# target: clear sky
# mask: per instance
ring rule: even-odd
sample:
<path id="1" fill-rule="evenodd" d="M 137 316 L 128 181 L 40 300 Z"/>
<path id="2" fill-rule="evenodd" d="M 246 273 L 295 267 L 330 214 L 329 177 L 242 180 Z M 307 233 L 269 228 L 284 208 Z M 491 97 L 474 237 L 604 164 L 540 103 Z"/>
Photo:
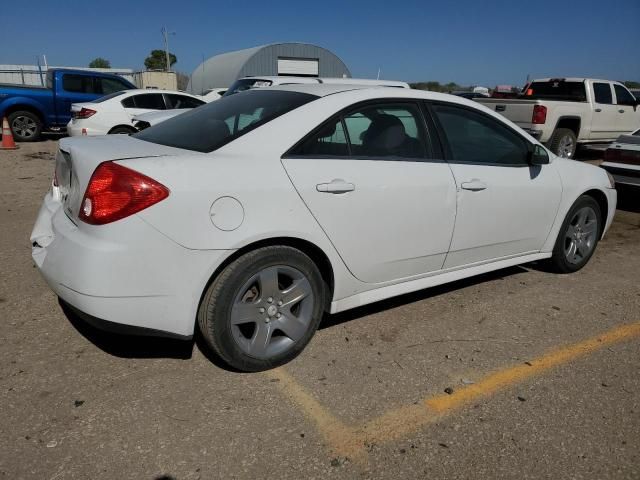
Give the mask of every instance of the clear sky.
<path id="1" fill-rule="evenodd" d="M 147 0 L 97 2 L 90 0 L 35 0 L 27 3 L 4 0 L 0 10 L 0 64 L 34 64 L 37 54 L 46 54 L 49 65 L 84 66 L 97 55 L 109 59 L 114 67 L 140 68 L 151 49 L 162 48 L 161 26 L 165 25 L 177 34 L 170 37 L 170 50 L 179 57 L 175 69 L 190 74 L 203 59 L 219 53 L 273 42 L 292 41 L 312 43 L 329 49 L 341 57 L 356 77 L 375 77 L 380 67 L 382 78 L 409 81 L 432 80 L 491 86 L 498 84 L 522 84 L 526 77 L 581 76 L 640 81 L 640 0 L 473 1 L 465 0 L 430 2 L 426 1 L 324 0 L 314 2 L 294 1 L 237 1 L 216 2 L 177 0 Z"/>

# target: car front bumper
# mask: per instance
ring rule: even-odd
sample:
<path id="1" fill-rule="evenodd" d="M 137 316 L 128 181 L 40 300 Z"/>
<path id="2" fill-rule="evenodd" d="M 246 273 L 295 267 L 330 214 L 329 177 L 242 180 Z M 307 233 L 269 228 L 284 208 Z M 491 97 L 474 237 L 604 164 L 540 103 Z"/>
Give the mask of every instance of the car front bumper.
<path id="1" fill-rule="evenodd" d="M 159 232 L 139 217 L 133 216 L 104 226 L 77 225 L 66 215 L 53 193 L 49 191 L 39 212 L 31 237 L 33 260 L 51 289 L 64 301 L 95 323 L 103 322 L 102 328 L 114 330 L 108 327 L 131 327 L 140 334 L 146 330 L 151 335 L 165 334 L 176 337 L 187 338 L 193 335 L 198 305 L 206 285 L 216 268 L 231 251 L 227 250 L 193 250 L 182 247 Z"/>

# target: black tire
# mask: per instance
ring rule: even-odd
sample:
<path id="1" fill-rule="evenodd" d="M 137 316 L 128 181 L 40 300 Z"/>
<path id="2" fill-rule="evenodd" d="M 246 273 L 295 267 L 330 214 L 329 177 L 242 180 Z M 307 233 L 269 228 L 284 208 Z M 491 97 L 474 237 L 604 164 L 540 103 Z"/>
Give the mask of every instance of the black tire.
<path id="1" fill-rule="evenodd" d="M 271 246 L 257 249 L 243 255 L 228 265 L 209 286 L 203 298 L 198 311 L 198 324 L 205 340 L 215 353 L 226 363 L 237 370 L 250 372 L 261 371 L 276 367 L 292 360 L 304 349 L 316 331 L 323 315 L 325 302 L 325 285 L 316 264 L 303 252 L 287 246 Z M 242 348 L 238 340 L 238 325 L 233 326 L 231 322 L 233 306 L 237 304 L 238 297 L 252 278 L 270 267 L 291 268 L 301 273 L 309 283 L 311 303 L 308 309 L 309 319 L 303 335 L 291 344 L 285 350 L 267 358 L 257 358 L 247 353 L 247 347 Z M 245 337 L 258 335 L 257 329 L 262 325 L 262 318 L 266 323 L 267 314 L 258 314 L 256 307 L 256 320 L 253 332 Z M 279 341 L 275 335 L 266 342 Z M 270 327 L 277 331 L 277 323 Z M 247 304 L 253 306 L 253 301 Z"/>
<path id="2" fill-rule="evenodd" d="M 15 141 L 20 142 L 33 142 L 39 140 L 41 135 L 43 126 L 40 118 L 35 114 L 29 111 L 15 111 L 8 115 L 8 121 Z"/>
<path id="3" fill-rule="evenodd" d="M 594 253 L 603 230 L 602 217 L 602 213 L 599 205 L 592 196 L 583 195 L 578 198 L 569 211 L 561 227 L 553 250 L 553 254 L 548 262 L 550 269 L 558 273 L 572 273 L 577 271 L 584 267 Z M 565 249 L 567 246 L 567 235 L 572 221 L 578 212 L 585 207 L 590 207 L 595 214 L 596 221 L 594 242 L 588 254 L 583 257 L 579 262 L 573 263 L 568 260 Z"/>
<path id="4" fill-rule="evenodd" d="M 124 134 L 129 135 L 133 133 L 136 133 L 137 130 L 131 127 L 121 126 L 116 126 L 118 127 L 114 127 L 110 132 L 109 130 L 109 134 Z"/>
<path id="5" fill-rule="evenodd" d="M 572 130 L 563 128 L 557 128 L 553 133 L 548 143 L 549 149 L 555 154 L 564 158 L 574 158 L 577 148 L 577 139 L 576 135 Z M 563 142 L 571 142 L 571 148 L 567 151 Z"/>

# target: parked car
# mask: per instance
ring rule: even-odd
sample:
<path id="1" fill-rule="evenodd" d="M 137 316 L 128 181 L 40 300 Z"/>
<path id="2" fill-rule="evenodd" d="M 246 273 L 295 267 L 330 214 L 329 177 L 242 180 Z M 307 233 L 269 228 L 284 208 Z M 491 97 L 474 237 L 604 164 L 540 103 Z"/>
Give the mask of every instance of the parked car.
<path id="1" fill-rule="evenodd" d="M 281 85 L 302 84 L 335 84 L 348 85 L 371 86 L 384 86 L 410 89 L 410 86 L 406 82 L 370 79 L 342 78 L 298 77 L 292 76 L 257 76 L 255 77 L 244 77 L 237 80 L 233 83 L 225 93 L 225 95 L 229 95 L 250 89 Z"/>
<path id="2" fill-rule="evenodd" d="M 54 292 L 77 313 L 98 326 L 190 338 L 197 323 L 210 347 L 224 360 L 239 370 L 254 371 L 273 367 L 293 359 L 310 340 L 326 311 L 335 313 L 394 296 L 521 263 L 544 260 L 560 272 L 574 272 L 585 266 L 613 219 L 617 196 L 612 181 L 602 168 L 556 157 L 513 123 L 477 103 L 454 96 L 416 90 L 335 85 L 290 85 L 247 91 L 228 96 L 132 135 L 62 139 L 57 157 L 55 180 L 40 210 L 31 237 L 33 260 Z"/>
<path id="3" fill-rule="evenodd" d="M 150 112 L 191 109 L 205 104 L 206 102 L 196 96 L 177 91 L 150 89 L 137 89 L 113 93 L 92 102 L 72 104 L 72 117 L 67 126 L 67 131 L 70 136 L 88 136 L 112 134 L 129 134 L 138 131 L 132 124 L 132 119 L 135 115 Z"/>
<path id="4" fill-rule="evenodd" d="M 612 81 L 578 78 L 566 78 L 553 79 L 547 78 L 533 81 L 525 86 L 519 98 L 507 100 L 497 99 L 476 99 L 480 103 L 504 115 L 537 139 L 548 146 L 555 154 L 567 158 L 573 158 L 578 145 L 607 143 L 613 141 L 620 135 L 640 127 L 640 112 L 637 107 L 639 103 L 622 83 Z"/>
<path id="5" fill-rule="evenodd" d="M 23 142 L 34 141 L 38 139 L 43 131 L 63 132 L 71 117 L 71 103 L 90 101 L 114 92 L 137 88 L 131 83 L 117 75 L 88 71 L 64 69 L 50 69 L 46 75 L 46 86 L 42 87 L 4 84 L 0 86 L 0 118 L 7 116 L 15 140 Z"/>
<path id="6" fill-rule="evenodd" d="M 618 184 L 636 186 L 640 186 L 640 129 L 630 134 L 620 136 L 605 152 L 604 157 L 604 161 L 600 166 L 610 173 Z"/>

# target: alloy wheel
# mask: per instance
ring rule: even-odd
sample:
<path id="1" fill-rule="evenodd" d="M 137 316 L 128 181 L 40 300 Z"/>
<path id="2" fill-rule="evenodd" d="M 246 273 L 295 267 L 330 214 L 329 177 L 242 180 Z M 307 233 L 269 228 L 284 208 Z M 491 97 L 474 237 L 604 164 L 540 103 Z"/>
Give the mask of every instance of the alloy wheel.
<path id="1" fill-rule="evenodd" d="M 315 300 L 310 281 L 297 269 L 283 264 L 262 269 L 243 284 L 235 298 L 230 315 L 232 335 L 237 344 L 244 353 L 257 359 L 268 359 L 289 349 L 306 334 L 311 324 Z"/>
<path id="2" fill-rule="evenodd" d="M 565 158 L 571 158 L 573 155 L 575 147 L 573 140 L 568 134 L 560 139 L 558 146 L 558 156 Z"/>
<path id="3" fill-rule="evenodd" d="M 576 211 L 567 228 L 565 235 L 564 250 L 565 256 L 568 262 L 575 265 L 580 263 L 591 254 L 595 246 L 599 229 L 596 213 L 593 208 L 586 206 Z"/>
<path id="4" fill-rule="evenodd" d="M 23 138 L 28 138 L 33 137 L 36 133 L 37 129 L 37 125 L 35 121 L 31 118 L 24 116 L 16 116 L 13 120 L 11 127 L 14 133 L 19 136 Z"/>

